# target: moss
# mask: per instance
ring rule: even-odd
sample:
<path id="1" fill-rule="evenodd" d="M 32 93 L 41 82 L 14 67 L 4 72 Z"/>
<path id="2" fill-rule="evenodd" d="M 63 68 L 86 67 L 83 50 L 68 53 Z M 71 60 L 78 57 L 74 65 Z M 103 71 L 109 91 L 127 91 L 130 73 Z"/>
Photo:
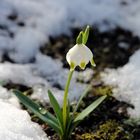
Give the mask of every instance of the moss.
<path id="1" fill-rule="evenodd" d="M 77 140 L 79 139 L 80 140 L 132 140 L 132 138 L 131 133 L 130 135 L 127 131 L 126 132 L 120 124 L 113 120 L 110 120 L 101 125 L 99 127 L 96 131 L 97 132 L 91 133 L 87 133 L 83 134 L 80 136 L 79 137 Z"/>
<path id="2" fill-rule="evenodd" d="M 101 86 L 97 87 L 93 90 L 95 90 L 94 93 L 94 94 L 99 95 L 110 95 L 111 97 L 112 93 L 112 87 L 108 86 Z"/>

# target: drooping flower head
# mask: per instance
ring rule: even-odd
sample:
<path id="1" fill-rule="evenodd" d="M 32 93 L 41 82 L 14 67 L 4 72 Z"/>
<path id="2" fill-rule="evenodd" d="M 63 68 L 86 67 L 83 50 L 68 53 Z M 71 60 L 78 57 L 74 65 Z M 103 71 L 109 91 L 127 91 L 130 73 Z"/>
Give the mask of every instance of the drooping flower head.
<path id="1" fill-rule="evenodd" d="M 78 66 L 82 69 L 85 69 L 86 65 L 90 62 L 91 62 L 91 65 L 95 66 L 95 63 L 93 59 L 93 55 L 90 49 L 85 45 L 87 41 L 89 33 L 89 27 L 88 25 L 84 33 L 82 30 L 77 38 L 77 42 L 76 42 L 77 44 L 71 48 L 68 52 L 66 56 L 67 62 L 69 63 L 71 71 L 72 70 L 74 70 L 76 66 Z"/>

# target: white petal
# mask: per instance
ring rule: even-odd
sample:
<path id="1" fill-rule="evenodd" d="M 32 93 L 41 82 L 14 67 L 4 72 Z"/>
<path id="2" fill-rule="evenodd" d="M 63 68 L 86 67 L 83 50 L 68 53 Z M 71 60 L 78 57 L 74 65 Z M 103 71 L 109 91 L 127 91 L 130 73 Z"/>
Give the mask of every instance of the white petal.
<path id="1" fill-rule="evenodd" d="M 83 44 L 76 44 L 75 46 L 70 49 L 66 56 L 66 58 L 69 64 L 74 63 L 77 67 L 79 65 L 81 68 L 81 63 L 85 63 L 86 66 L 93 57 L 93 55 L 89 48 Z"/>

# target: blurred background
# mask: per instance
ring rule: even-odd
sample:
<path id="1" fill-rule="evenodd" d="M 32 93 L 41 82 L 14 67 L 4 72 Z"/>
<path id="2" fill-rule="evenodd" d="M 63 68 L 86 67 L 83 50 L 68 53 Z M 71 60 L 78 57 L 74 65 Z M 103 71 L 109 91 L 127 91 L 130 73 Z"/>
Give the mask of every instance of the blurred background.
<path id="1" fill-rule="evenodd" d="M 140 0 L 57 0 L 0 0 L 0 79 L 1 83 L 0 88 L 0 102 L 8 102 L 17 106 L 19 106 L 19 102 L 13 96 L 9 90 L 13 88 L 19 89 L 20 91 L 33 90 L 29 95 L 32 99 L 38 100 L 44 104 L 48 103 L 47 90 L 51 88 L 54 92 L 60 104 L 62 103 L 64 86 L 66 81 L 69 68 L 65 58 L 67 51 L 75 44 L 75 40 L 80 31 L 86 27 L 86 25 L 90 25 L 91 29 L 87 46 L 92 50 L 97 67 L 93 69 L 90 65 L 88 67 L 84 72 L 77 68 L 70 88 L 71 93 L 69 97 L 70 101 L 72 101 L 79 98 L 81 92 L 88 84 L 92 84 L 93 87 L 98 89 L 105 87 L 111 89 L 112 95 L 116 100 L 130 104 L 126 107 L 127 114 L 131 119 L 136 119 L 138 124 L 140 123 L 139 119 L 140 117 L 140 61 L 140 50 L 139 52 L 140 44 Z"/>

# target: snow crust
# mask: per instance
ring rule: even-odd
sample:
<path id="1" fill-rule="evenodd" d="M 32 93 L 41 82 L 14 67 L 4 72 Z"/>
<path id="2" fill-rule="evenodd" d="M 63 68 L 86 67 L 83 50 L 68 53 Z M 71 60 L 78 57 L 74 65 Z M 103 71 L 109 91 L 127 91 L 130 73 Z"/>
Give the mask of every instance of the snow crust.
<path id="1" fill-rule="evenodd" d="M 130 108 L 129 107 L 128 112 L 132 118 L 137 118 L 137 120 L 140 116 L 140 77 L 140 62 L 139 64 L 140 56 L 140 50 L 138 50 L 131 56 L 129 61 L 126 65 L 122 67 L 117 69 L 118 70 L 112 69 L 108 69 L 104 72 L 106 73 L 102 73 L 102 77 L 104 82 L 109 85 L 112 85 L 114 88 L 113 93 L 114 91 L 114 96 L 121 101 L 125 101 L 133 105 L 134 105 L 134 109 Z"/>
<path id="2" fill-rule="evenodd" d="M 68 70 L 62 68 L 62 63 L 47 56 L 41 55 L 43 54 L 38 54 L 36 60 L 37 61 L 33 64 L 15 64 L 7 62 L 7 63 L 0 64 L 0 76 L 1 82 L 2 80 L 4 84 L 8 83 L 21 84 L 33 88 L 33 92 L 34 91 L 31 98 L 38 99 L 43 103 L 49 102 L 48 98 L 48 94 L 47 92 L 50 88 L 58 100 L 60 104 L 62 104 L 63 96 L 63 89 L 67 78 Z M 31 121 L 29 116 L 27 112 L 19 109 L 20 107 L 19 103 L 17 99 L 13 94 L 12 91 L 8 91 L 5 87 L 0 86 L 0 107 L 1 105 L 0 112 L 0 138 L 4 139 L 5 140 L 39 140 L 47 140 L 47 137 L 40 127 L 36 124 L 32 122 Z M 78 98 L 86 86 L 85 84 L 81 84 L 77 82 L 78 73 L 75 73 L 72 82 L 70 89 L 69 99 L 71 101 Z M 89 80 L 91 76 L 92 72 L 91 70 L 86 71 L 88 72 L 89 76 L 86 76 L 86 80 Z M 62 89 L 59 89 L 55 87 L 55 85 L 59 85 Z M 86 75 L 85 71 L 83 76 Z"/>
<path id="3" fill-rule="evenodd" d="M 5 83 L 11 83 L 24 85 L 28 87 L 32 87 L 34 91 L 32 97 L 38 99 L 43 102 L 48 102 L 48 92 L 47 94 L 48 89 L 52 90 L 57 98 L 60 104 L 62 103 L 63 96 L 63 92 L 67 78 L 69 70 L 65 69 L 63 69 L 62 64 L 59 60 L 54 60 L 51 58 L 47 56 L 41 55 L 43 54 L 38 54 L 36 59 L 37 61 L 33 64 L 16 64 L 8 63 L 0 64 L 0 79 Z M 69 97 L 70 101 L 71 101 L 78 98 L 84 90 L 86 88 L 86 84 L 81 84 L 77 82 L 78 77 L 80 77 L 81 73 L 75 72 L 71 83 Z M 86 76 L 86 78 L 85 80 L 87 80 L 91 77 L 93 73 L 92 70 L 87 70 L 87 75 L 85 70 L 83 77 L 84 80 L 84 76 L 85 74 Z"/>
<path id="4" fill-rule="evenodd" d="M 10 103 L 17 107 L 20 107 L 20 105 L 17 99 L 12 92 L 13 91 L 9 91 L 5 88 L 1 86 L 0 87 L 0 100 L 2 100 L 2 101 Z"/>
<path id="5" fill-rule="evenodd" d="M 44 133 L 39 125 L 31 121 L 31 119 L 27 112 L 20 109 L 19 109 L 13 105 L 9 103 L 5 102 L 1 100 L 0 101 L 0 135 L 0 139 L 3 140 L 48 140 L 45 133 Z"/>
<path id="6" fill-rule="evenodd" d="M 118 26 L 131 31 L 134 34 L 140 36 L 140 0 L 123 0 L 123 5 L 121 0 L 71 0 L 70 1 L 62 0 L 0 0 L 0 61 L 2 61 L 3 56 L 6 54 L 16 64 L 5 62 L 0 64 L 0 80 L 2 81 L 16 83 L 26 85 L 32 87 L 34 91 L 32 98 L 37 98 L 44 102 L 48 102 L 47 89 L 52 89 L 61 104 L 62 103 L 63 91 L 67 76 L 68 70 L 62 68 L 62 64 L 58 61 L 54 60 L 47 56 L 43 56 L 39 51 L 40 47 L 49 41 L 49 36 L 55 36 L 64 33 L 69 34 L 72 27 L 81 27 L 88 24 L 97 26 L 101 31 L 105 31 L 114 28 Z M 114 89 L 115 95 L 118 99 L 127 101 L 135 106 L 135 110 L 129 109 L 128 111 L 132 117 L 137 117 L 140 115 L 139 104 L 140 100 L 139 91 L 140 80 L 139 82 L 139 64 L 138 62 L 140 53 L 136 52 L 135 56 L 132 56 L 129 63 L 122 68 L 115 70 L 109 70 L 109 73 L 104 77 L 104 81 L 108 84 L 112 84 L 118 87 Z M 86 86 L 85 84 L 80 84 L 76 81 L 79 76 L 78 73 L 75 73 L 72 84 L 70 88 L 71 93 L 69 95 L 70 101 L 78 97 Z M 0 98 L 4 98 L 0 103 L 4 108 L 8 108 L 10 101 L 12 98 L 6 89 L 1 88 Z M 0 120 L 7 119 L 7 120 L 11 118 L 13 113 L 9 117 L 1 116 Z M 84 72 L 87 82 L 92 74 L 88 72 L 89 78 L 87 78 L 86 72 Z M 120 44 L 121 47 L 127 48 L 127 44 Z M 2 109 L 1 113 L 5 113 Z"/>
<path id="7" fill-rule="evenodd" d="M 62 33 L 69 33 L 69 29 L 73 27 L 80 27 L 88 24 L 92 25 L 94 24 L 98 26 L 101 31 L 104 31 L 119 26 L 123 28 L 127 29 L 131 31 L 135 34 L 140 36 L 140 27 L 139 29 L 140 21 L 140 1 L 136 0 L 133 3 L 133 0 L 124 0 L 123 3 L 127 3 L 122 5 L 122 0 L 75 0 L 68 1 L 64 0 L 42 0 L 36 1 L 38 0 L 23 0 L 25 1 L 17 0 L 1 0 L 0 3 L 0 43 L 1 41 L 0 48 L 0 57 L 6 51 L 11 59 L 16 62 L 21 62 L 26 63 L 32 60 L 36 55 L 40 47 L 47 42 L 50 35 L 56 36 Z"/>

